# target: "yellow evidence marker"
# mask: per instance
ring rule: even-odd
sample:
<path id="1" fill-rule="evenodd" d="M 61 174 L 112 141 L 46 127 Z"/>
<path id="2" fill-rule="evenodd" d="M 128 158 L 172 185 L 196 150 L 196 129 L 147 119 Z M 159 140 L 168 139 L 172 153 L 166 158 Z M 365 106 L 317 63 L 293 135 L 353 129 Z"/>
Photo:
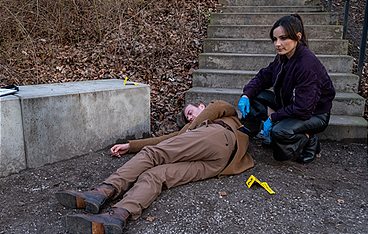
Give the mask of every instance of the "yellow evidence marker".
<path id="1" fill-rule="evenodd" d="M 262 182 L 257 179 L 254 175 L 252 175 L 247 179 L 246 184 L 249 189 L 253 184 L 255 182 L 262 186 L 268 193 L 272 195 L 276 193 L 271 189 L 267 183 L 268 182 Z"/>
<path id="2" fill-rule="evenodd" d="M 133 85 L 137 86 L 139 84 L 134 82 L 129 82 L 128 84 L 127 80 L 128 82 L 128 76 L 126 76 L 123 82 L 124 86 L 127 85 Z"/>

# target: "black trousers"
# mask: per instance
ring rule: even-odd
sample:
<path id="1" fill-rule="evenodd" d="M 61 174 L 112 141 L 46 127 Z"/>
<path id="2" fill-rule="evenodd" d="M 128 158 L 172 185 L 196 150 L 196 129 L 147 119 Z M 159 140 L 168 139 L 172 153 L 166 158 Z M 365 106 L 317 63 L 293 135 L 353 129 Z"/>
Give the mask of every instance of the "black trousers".
<path id="1" fill-rule="evenodd" d="M 282 161 L 294 158 L 299 158 L 302 153 L 304 148 L 308 146 L 309 140 L 312 136 L 325 130 L 328 125 L 330 117 L 330 113 L 323 113 L 325 114 L 313 115 L 309 120 L 302 120 L 295 118 L 288 118 L 275 123 L 271 131 L 271 137 L 272 141 L 271 145 L 273 150 L 273 155 L 276 160 Z M 276 110 L 275 96 L 273 92 L 269 90 L 264 90 L 257 97 L 250 101 L 251 105 L 250 112 L 245 120 L 243 120 L 243 124 L 251 130 L 251 135 L 255 135 L 261 130 L 261 121 L 268 119 L 267 111 L 267 107 Z M 305 135 L 308 134 L 309 138 Z"/>
<path id="2" fill-rule="evenodd" d="M 275 159 L 280 161 L 292 159 L 292 158 L 296 159 L 300 158 L 304 148 L 308 146 L 309 139 L 316 134 L 325 130 L 328 125 L 329 120 L 330 116 L 328 112 L 324 114 L 316 115 L 307 120 L 302 120 L 291 118 L 285 119 L 278 122 L 274 125 L 271 131 L 272 146 L 273 150 L 273 155 Z M 306 134 L 308 134 L 308 138 Z"/>

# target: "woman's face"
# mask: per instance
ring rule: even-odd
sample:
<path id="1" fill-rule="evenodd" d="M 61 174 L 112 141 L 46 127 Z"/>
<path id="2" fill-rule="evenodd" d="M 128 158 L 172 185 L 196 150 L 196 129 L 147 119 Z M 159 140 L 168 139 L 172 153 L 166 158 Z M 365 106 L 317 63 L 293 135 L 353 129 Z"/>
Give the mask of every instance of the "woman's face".
<path id="1" fill-rule="evenodd" d="M 186 119 L 190 122 L 191 122 L 205 109 L 205 105 L 200 103 L 198 107 L 190 104 L 185 108 L 184 112 Z"/>
<path id="2" fill-rule="evenodd" d="M 273 40 L 274 44 L 277 54 L 281 55 L 285 55 L 288 57 L 286 58 L 291 58 L 294 53 L 298 42 L 289 38 L 287 34 L 282 26 L 278 26 L 280 27 L 275 28 L 273 32 Z M 297 36 L 301 39 L 301 32 L 297 33 Z"/>

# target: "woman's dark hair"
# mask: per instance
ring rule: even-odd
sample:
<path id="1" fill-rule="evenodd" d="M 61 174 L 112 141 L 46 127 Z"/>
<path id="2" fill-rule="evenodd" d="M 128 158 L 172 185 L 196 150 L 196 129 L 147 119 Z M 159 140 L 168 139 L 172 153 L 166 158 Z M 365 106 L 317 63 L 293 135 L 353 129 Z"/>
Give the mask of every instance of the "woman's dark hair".
<path id="1" fill-rule="evenodd" d="M 276 21 L 270 31 L 270 37 L 273 42 L 274 40 L 273 32 L 277 27 L 281 26 L 283 27 L 288 37 L 289 38 L 293 40 L 297 41 L 306 46 L 308 46 L 306 34 L 305 34 L 303 22 L 300 16 L 301 15 L 295 14 L 291 14 L 293 15 L 285 16 Z M 302 35 L 301 39 L 298 38 L 297 34 L 299 31 Z"/>

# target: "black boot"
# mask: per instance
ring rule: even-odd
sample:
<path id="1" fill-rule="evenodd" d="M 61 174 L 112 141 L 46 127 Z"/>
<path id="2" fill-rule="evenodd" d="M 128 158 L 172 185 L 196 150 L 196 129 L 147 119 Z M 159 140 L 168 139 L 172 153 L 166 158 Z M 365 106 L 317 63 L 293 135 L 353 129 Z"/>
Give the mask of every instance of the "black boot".
<path id="1" fill-rule="evenodd" d="M 67 216 L 66 221 L 66 226 L 68 233 L 98 234 L 119 234 L 123 233 L 123 230 L 126 225 L 127 220 L 130 215 L 129 211 L 123 208 L 112 208 L 109 213 L 97 214 L 93 215 L 89 214 L 83 214 L 73 215 Z"/>
<path id="2" fill-rule="evenodd" d="M 309 163 L 313 161 L 315 159 L 316 155 L 320 153 L 321 149 L 320 150 L 320 145 L 318 137 L 315 135 L 314 135 L 310 137 L 307 144 L 304 148 L 302 153 L 298 159 L 296 160 L 300 163 Z"/>
<path id="3" fill-rule="evenodd" d="M 116 189 L 113 186 L 105 184 L 101 184 L 103 185 L 98 186 L 92 190 L 84 192 L 68 191 L 61 191 L 56 193 L 55 195 L 58 201 L 64 206 L 69 208 L 78 209 L 83 209 L 90 213 L 99 213 L 100 208 L 108 199 L 113 197 L 116 193 Z"/>

